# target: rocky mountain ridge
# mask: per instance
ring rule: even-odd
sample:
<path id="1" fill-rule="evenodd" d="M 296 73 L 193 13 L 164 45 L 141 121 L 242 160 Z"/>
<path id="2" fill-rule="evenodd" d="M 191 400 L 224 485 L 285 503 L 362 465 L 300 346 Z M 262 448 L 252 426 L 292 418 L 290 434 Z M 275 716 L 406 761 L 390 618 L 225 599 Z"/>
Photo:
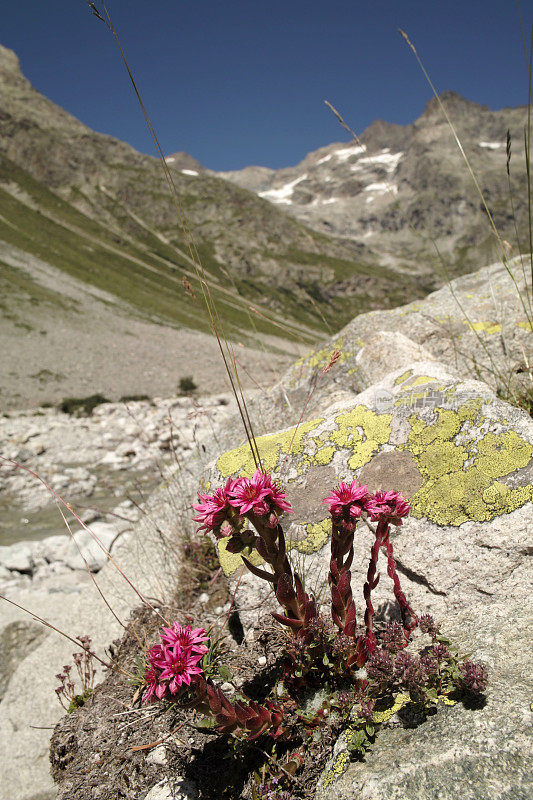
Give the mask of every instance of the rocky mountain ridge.
<path id="1" fill-rule="evenodd" d="M 438 100 L 433 98 L 414 124 L 402 126 L 377 120 L 364 131 L 357 141 L 335 143 L 310 153 L 296 166 L 278 170 L 256 167 L 216 174 L 259 195 L 316 230 L 335 236 L 350 239 L 365 247 L 365 253 L 378 263 L 409 272 L 431 271 L 431 238 L 446 257 L 446 267 L 454 275 L 475 264 L 497 258 L 497 246 L 488 233 L 487 220 L 477 193 Z M 511 183 L 516 214 L 521 232 L 525 232 L 525 162 L 522 143 L 527 107 L 510 108 L 494 111 L 447 91 L 439 97 L 455 127 L 501 233 L 518 249 L 513 230 L 506 171 L 507 154 L 506 143 L 509 130 L 513 150 Z"/>

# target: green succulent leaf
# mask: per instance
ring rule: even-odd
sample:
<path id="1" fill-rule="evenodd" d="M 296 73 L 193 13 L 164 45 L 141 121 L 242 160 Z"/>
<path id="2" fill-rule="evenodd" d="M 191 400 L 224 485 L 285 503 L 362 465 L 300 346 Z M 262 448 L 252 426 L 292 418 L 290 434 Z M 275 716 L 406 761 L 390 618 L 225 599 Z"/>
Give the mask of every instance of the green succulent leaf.
<path id="1" fill-rule="evenodd" d="M 221 678 L 225 681 L 230 682 L 233 678 L 233 674 L 227 665 L 223 664 L 218 665 L 218 672 Z"/>

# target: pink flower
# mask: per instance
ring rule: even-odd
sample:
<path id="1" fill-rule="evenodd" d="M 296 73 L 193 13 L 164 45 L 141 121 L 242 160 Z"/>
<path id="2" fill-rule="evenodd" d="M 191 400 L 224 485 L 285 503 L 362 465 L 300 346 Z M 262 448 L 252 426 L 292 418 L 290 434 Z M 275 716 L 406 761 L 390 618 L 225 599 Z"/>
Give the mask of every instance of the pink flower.
<path id="1" fill-rule="evenodd" d="M 143 695 L 142 702 L 148 702 L 154 699 L 162 699 L 167 689 L 167 685 L 159 682 L 159 673 L 155 668 L 150 666 L 145 670 L 144 679 L 147 686 L 147 689 Z"/>
<path id="2" fill-rule="evenodd" d="M 153 667 L 155 662 L 163 656 L 163 649 L 160 644 L 156 644 L 150 648 L 147 655 L 150 666 Z"/>
<path id="3" fill-rule="evenodd" d="M 379 491 L 370 497 L 366 505 L 366 510 L 372 521 L 384 521 L 398 526 L 402 526 L 402 518 L 407 516 L 410 511 L 410 506 L 406 499 L 401 496 L 398 492 L 390 491 L 387 492 Z"/>
<path id="4" fill-rule="evenodd" d="M 184 685 L 189 685 L 196 676 L 203 673 L 203 669 L 197 665 L 209 648 L 204 643 L 208 640 L 208 636 L 204 628 L 191 629 L 191 626 L 182 627 L 176 622 L 171 626 L 160 631 L 161 643 L 151 647 L 147 654 L 148 664 L 145 671 L 144 680 L 147 687 L 142 699 L 146 702 L 157 699 L 162 700 L 169 692 L 175 694 Z"/>
<path id="5" fill-rule="evenodd" d="M 257 469 L 252 479 L 242 477 L 235 480 L 231 491 L 232 497 L 230 501 L 231 505 L 238 509 L 239 514 L 243 516 L 248 513 L 252 513 L 258 516 L 267 516 L 273 513 L 281 514 L 285 512 L 292 513 L 291 507 L 284 493 L 278 485 L 274 483 L 269 475 Z"/>
<path id="6" fill-rule="evenodd" d="M 205 643 L 209 638 L 204 628 L 192 629 L 190 626 L 182 627 L 175 621 L 170 628 L 163 628 L 160 634 L 163 645 L 171 647 L 177 643 L 183 649 L 189 648 L 191 653 L 203 655 L 209 650 Z"/>
<path id="7" fill-rule="evenodd" d="M 240 515 L 244 516 L 248 512 L 257 510 L 258 515 L 263 515 L 267 506 L 263 501 L 268 494 L 268 490 L 263 486 L 263 474 L 257 469 L 252 479 L 242 477 L 235 479 L 232 489 L 232 497 L 230 500 L 231 505 L 238 509 Z"/>
<path id="8" fill-rule="evenodd" d="M 361 516 L 369 497 L 367 486 L 358 486 L 356 479 L 349 485 L 341 481 L 338 488 L 333 490 L 322 502 L 328 504 L 331 515 L 334 522 L 348 532 L 354 532 L 356 522 Z"/>
<path id="9" fill-rule="evenodd" d="M 191 648 L 183 648 L 177 642 L 173 645 L 164 647 L 162 657 L 154 661 L 154 666 L 161 671 L 159 677 L 159 682 L 167 682 L 169 691 L 174 694 L 179 691 L 183 685 L 190 685 L 191 681 L 195 676 L 203 673 L 203 669 L 197 665 L 202 657 L 202 653 L 193 653 Z"/>
<path id="10" fill-rule="evenodd" d="M 261 476 L 263 488 L 269 493 L 265 495 L 265 500 L 267 500 L 272 510 L 279 513 L 293 513 L 290 503 L 287 499 L 286 493 L 274 482 L 272 480 L 269 474 L 265 473 L 261 473 L 258 469 L 253 477 Z"/>
<path id="11" fill-rule="evenodd" d="M 201 523 L 198 530 L 212 531 L 215 532 L 219 531 L 223 523 L 227 521 L 228 515 L 232 510 L 230 503 L 231 492 L 234 482 L 232 479 L 228 479 L 225 487 L 217 489 L 213 495 L 201 494 L 198 495 L 200 503 L 193 505 L 194 510 L 198 512 L 197 516 L 193 518 L 193 521 Z M 224 534 L 231 535 L 231 532 Z"/>

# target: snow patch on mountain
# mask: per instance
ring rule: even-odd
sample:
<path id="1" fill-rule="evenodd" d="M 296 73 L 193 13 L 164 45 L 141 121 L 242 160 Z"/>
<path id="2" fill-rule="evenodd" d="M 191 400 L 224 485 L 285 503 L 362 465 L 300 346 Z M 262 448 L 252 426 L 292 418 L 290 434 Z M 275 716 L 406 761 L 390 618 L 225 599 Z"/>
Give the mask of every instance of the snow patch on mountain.
<path id="1" fill-rule="evenodd" d="M 268 200 L 271 202 L 281 204 L 291 204 L 291 197 L 296 185 L 307 179 L 307 172 L 305 174 L 277 189 L 272 189 L 258 193 L 260 197 Z"/>
<path id="2" fill-rule="evenodd" d="M 364 192 L 371 192 L 379 194 L 391 193 L 396 196 L 398 192 L 398 187 L 394 184 L 390 184 L 386 182 L 376 182 L 368 185 L 364 188 Z"/>
<path id="3" fill-rule="evenodd" d="M 357 164 L 351 166 L 351 171 L 357 171 L 367 166 L 383 165 L 387 171 L 394 172 L 404 154 L 403 152 L 391 153 L 388 148 L 381 151 L 381 152 L 358 160 Z"/>
<path id="4" fill-rule="evenodd" d="M 355 155 L 359 155 L 361 153 L 366 152 L 366 145 L 357 145 L 351 147 L 339 149 L 334 152 L 335 157 L 340 161 L 345 161 Z"/>

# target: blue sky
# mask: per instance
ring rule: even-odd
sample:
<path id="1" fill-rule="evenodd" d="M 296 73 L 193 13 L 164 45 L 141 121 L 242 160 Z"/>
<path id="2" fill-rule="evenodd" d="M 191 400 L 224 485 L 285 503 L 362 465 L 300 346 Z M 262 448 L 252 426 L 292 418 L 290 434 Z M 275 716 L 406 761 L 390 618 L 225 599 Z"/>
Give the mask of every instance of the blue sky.
<path id="1" fill-rule="evenodd" d="M 295 164 L 309 151 L 347 137 L 322 102 L 329 98 L 359 134 L 377 117 L 405 125 L 418 117 L 432 94 L 414 58 L 396 30 L 401 26 L 409 35 L 439 91 L 451 88 L 466 97 L 495 109 L 527 103 L 527 72 L 515 0 L 193 0 L 108 0 L 109 9 L 165 153 L 185 150 L 216 171 L 254 164 L 277 167 Z M 112 38 L 102 23 L 92 17 L 84 0 L 16 0 L 3 6 L 0 42 L 18 52 L 24 73 L 37 89 L 95 130 L 116 136 L 148 154 L 155 152 Z M 528 38 L 533 14 L 529 3 L 521 3 Z"/>

